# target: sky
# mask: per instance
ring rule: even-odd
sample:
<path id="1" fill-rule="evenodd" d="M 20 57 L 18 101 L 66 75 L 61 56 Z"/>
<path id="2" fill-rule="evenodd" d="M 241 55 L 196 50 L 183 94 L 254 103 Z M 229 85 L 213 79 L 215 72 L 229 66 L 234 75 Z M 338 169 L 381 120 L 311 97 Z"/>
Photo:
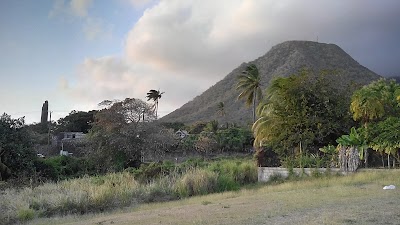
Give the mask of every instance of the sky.
<path id="1" fill-rule="evenodd" d="M 291 40 L 305 40 L 337 44 L 361 64 L 383 76 L 400 76 L 400 1 L 393 0 L 242 0 L 41 0 L 0 0 L 0 113 L 4 112 L 15 118 L 25 116 L 27 123 L 39 122 L 42 104 L 48 99 L 53 121 L 75 110 L 87 111 L 98 108 L 97 104 L 104 100 L 135 98 L 146 100 L 146 94 L 151 88 L 165 92 L 159 102 L 159 115 L 163 116 L 183 105 L 223 78 L 243 62 L 251 61 L 263 55 L 274 45 Z"/>

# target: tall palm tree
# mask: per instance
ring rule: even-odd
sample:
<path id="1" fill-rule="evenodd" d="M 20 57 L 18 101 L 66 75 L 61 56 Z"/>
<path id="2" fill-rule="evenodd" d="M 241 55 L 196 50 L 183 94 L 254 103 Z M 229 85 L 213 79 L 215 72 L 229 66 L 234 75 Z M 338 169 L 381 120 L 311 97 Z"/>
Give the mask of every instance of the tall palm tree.
<path id="1" fill-rule="evenodd" d="M 158 91 L 160 90 L 155 90 L 153 89 L 148 92 L 146 98 L 147 96 L 147 101 L 153 100 L 154 102 L 154 108 L 156 116 L 156 120 L 157 118 L 158 106 L 159 99 L 163 96 L 161 95 L 165 93 L 163 92 Z"/>
<path id="2" fill-rule="evenodd" d="M 385 90 L 385 85 L 382 80 L 377 82 L 374 82 L 367 86 L 355 91 L 351 99 L 350 111 L 351 111 L 353 115 L 353 119 L 356 121 L 361 121 L 365 129 L 365 139 L 368 140 L 369 132 L 368 127 L 368 123 L 375 120 L 382 118 L 385 114 L 385 107 L 387 100 L 385 97 L 387 94 Z M 360 154 L 360 158 L 364 159 L 365 167 L 368 167 L 368 149 L 363 150 Z"/>
<path id="3" fill-rule="evenodd" d="M 237 90 L 240 90 L 241 92 L 238 97 L 238 99 L 245 99 L 247 107 L 252 105 L 253 109 L 253 124 L 256 120 L 256 100 L 260 100 L 262 94 L 261 91 L 261 78 L 259 72 L 255 64 L 251 64 L 246 67 L 246 68 L 238 78 Z"/>

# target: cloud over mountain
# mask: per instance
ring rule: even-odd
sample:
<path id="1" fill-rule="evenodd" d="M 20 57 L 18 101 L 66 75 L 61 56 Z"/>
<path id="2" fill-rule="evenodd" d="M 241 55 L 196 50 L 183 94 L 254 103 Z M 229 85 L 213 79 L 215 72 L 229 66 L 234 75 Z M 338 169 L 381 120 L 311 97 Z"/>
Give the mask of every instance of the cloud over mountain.
<path id="1" fill-rule="evenodd" d="M 398 17 L 400 2 L 393 0 L 381 2 L 371 0 L 337 1 L 286 0 L 278 1 L 250 0 L 226 0 L 214 1 L 208 0 L 196 1 L 162 0 L 144 11 L 142 16 L 127 34 L 122 56 L 85 59 L 80 70 L 76 87 L 89 99 L 98 99 L 129 97 L 144 97 L 149 89 L 159 88 L 166 92 L 160 104 L 160 111 L 167 111 L 180 106 L 219 80 L 234 68 L 265 53 L 274 45 L 287 40 L 315 40 L 339 45 L 359 62 L 380 74 L 395 74 L 400 70 L 397 63 L 392 60 L 400 57 L 400 45 L 396 44 L 400 33 L 400 21 Z M 385 59 L 384 55 L 390 55 L 389 59 Z"/>

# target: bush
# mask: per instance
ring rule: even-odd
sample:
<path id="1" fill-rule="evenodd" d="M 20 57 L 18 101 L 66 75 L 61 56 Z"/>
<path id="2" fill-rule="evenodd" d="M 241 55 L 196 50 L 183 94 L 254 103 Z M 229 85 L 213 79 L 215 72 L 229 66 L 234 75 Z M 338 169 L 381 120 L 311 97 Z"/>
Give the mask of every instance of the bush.
<path id="1" fill-rule="evenodd" d="M 211 193 L 217 191 L 217 183 L 218 175 L 214 172 L 204 169 L 193 169 L 184 174 L 181 179 L 177 181 L 175 188 L 176 193 L 181 197 L 187 197 L 197 195 L 202 195 Z"/>
<path id="2" fill-rule="evenodd" d="M 35 213 L 33 209 L 20 209 L 19 211 L 18 209 L 17 218 L 21 221 L 25 221 L 23 222 L 31 220 L 35 217 Z"/>
<path id="3" fill-rule="evenodd" d="M 176 168 L 175 164 L 170 161 L 165 161 L 160 163 L 152 162 L 148 164 L 141 164 L 141 165 L 138 169 L 132 168 L 126 170 L 132 173 L 133 173 L 136 180 L 142 183 L 150 182 L 151 181 L 161 177 L 161 176 L 165 176 L 171 174 Z"/>
<path id="4" fill-rule="evenodd" d="M 70 178 L 74 178 L 82 176 L 86 174 L 94 174 L 94 168 L 88 160 L 84 158 L 79 158 L 64 156 L 55 156 L 57 157 L 52 157 L 44 159 L 36 159 L 34 162 L 37 174 L 42 178 L 54 181 L 67 179 Z"/>
<path id="5" fill-rule="evenodd" d="M 257 182 L 258 177 L 257 176 L 257 168 L 254 163 L 255 162 L 249 161 L 237 161 L 227 160 L 223 160 L 221 161 L 212 163 L 209 167 L 210 170 L 215 172 L 221 175 L 227 176 L 239 185 L 243 185 Z"/>

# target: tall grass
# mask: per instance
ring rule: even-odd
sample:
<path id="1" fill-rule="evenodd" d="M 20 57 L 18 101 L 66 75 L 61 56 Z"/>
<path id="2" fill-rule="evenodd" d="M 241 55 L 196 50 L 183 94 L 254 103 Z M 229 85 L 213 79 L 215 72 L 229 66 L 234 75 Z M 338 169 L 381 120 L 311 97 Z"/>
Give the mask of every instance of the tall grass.
<path id="1" fill-rule="evenodd" d="M 156 202 L 165 201 L 192 196 L 239 189 L 240 185 L 257 182 L 257 169 L 252 161 L 240 161 L 220 160 L 220 161 L 204 164 L 199 167 L 191 167 L 184 170 L 175 170 L 167 174 L 145 182 L 135 179 L 135 173 L 126 172 L 116 173 L 112 173 L 102 176 L 85 177 L 81 178 L 66 180 L 55 183 L 47 183 L 33 188 L 27 187 L 19 190 L 7 189 L 0 194 L 0 223 L 7 223 L 21 222 L 40 217 L 47 217 L 56 214 L 60 215 L 73 214 L 84 214 L 90 212 L 100 212 L 109 209 L 131 206 L 146 202 Z"/>

